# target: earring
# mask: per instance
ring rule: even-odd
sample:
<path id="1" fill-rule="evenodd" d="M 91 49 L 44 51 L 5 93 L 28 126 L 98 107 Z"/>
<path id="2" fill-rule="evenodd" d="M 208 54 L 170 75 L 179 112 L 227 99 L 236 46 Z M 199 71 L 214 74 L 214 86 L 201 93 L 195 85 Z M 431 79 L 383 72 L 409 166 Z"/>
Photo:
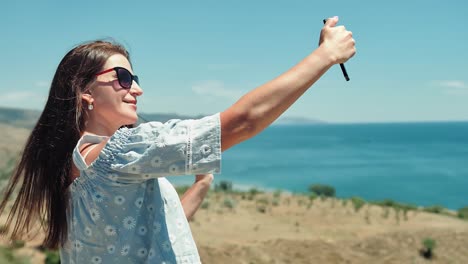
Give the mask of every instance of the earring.
<path id="1" fill-rule="evenodd" d="M 88 106 L 88 110 L 90 110 L 90 111 L 94 109 L 94 108 L 93 104 L 89 104 Z"/>

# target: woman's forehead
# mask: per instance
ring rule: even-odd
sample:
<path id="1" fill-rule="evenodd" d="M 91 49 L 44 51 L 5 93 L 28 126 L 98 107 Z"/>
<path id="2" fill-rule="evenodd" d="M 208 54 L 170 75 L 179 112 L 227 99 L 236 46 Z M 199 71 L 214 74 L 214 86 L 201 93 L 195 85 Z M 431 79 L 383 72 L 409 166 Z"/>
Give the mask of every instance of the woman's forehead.
<path id="1" fill-rule="evenodd" d="M 108 69 L 116 67 L 123 67 L 127 69 L 132 72 L 132 69 L 130 63 L 126 57 L 121 54 L 115 54 L 111 56 L 110 56 L 105 63 L 103 69 Z"/>

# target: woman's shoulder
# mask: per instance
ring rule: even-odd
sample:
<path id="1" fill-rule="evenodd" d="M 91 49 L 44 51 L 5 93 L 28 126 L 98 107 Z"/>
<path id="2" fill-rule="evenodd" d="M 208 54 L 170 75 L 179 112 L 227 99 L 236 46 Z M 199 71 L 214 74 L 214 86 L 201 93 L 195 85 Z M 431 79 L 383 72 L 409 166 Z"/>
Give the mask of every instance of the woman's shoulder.
<path id="1" fill-rule="evenodd" d="M 98 143 L 89 143 L 82 145 L 82 146 L 79 150 L 87 166 L 90 166 L 99 156 L 102 150 L 105 146 L 109 139 L 105 139 Z"/>
<path id="2" fill-rule="evenodd" d="M 73 154 L 74 162 L 76 167 L 81 170 L 85 169 L 91 165 L 97 158 L 108 141 L 109 137 L 105 136 L 93 135 L 94 134 L 85 133 L 78 141 Z"/>

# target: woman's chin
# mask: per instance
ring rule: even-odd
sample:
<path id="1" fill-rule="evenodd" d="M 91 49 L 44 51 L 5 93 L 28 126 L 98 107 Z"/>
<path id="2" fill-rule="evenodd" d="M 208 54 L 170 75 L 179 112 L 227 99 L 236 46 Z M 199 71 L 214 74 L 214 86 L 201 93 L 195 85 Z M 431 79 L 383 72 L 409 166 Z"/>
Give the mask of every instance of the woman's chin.
<path id="1" fill-rule="evenodd" d="M 135 111 L 134 117 L 133 115 L 130 119 L 129 117 L 130 124 L 134 125 L 135 124 L 137 123 L 139 119 L 137 114 L 136 113 Z"/>
<path id="2" fill-rule="evenodd" d="M 126 115 L 124 119 L 123 117 L 120 121 L 120 127 L 125 126 L 132 125 L 136 125 L 138 121 L 138 117 L 135 112 L 135 114 L 133 115 Z"/>

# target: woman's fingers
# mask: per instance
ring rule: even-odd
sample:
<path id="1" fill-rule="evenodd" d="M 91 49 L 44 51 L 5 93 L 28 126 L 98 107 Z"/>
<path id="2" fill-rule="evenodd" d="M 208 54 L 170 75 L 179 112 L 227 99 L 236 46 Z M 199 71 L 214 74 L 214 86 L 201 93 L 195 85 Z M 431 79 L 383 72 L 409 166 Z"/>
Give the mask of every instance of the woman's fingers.
<path id="1" fill-rule="evenodd" d="M 321 32 L 320 40 L 319 44 L 324 45 L 329 53 L 332 59 L 335 64 L 345 62 L 354 55 L 356 51 L 355 46 L 355 41 L 352 32 L 347 30 L 343 25 L 337 26 L 336 25 L 338 21 L 338 17 L 334 17 L 327 20 Z"/>
<path id="2" fill-rule="evenodd" d="M 203 180 L 211 182 L 214 178 L 214 175 L 212 174 L 199 174 L 194 177 L 196 178 L 195 181 L 197 182 Z"/>

